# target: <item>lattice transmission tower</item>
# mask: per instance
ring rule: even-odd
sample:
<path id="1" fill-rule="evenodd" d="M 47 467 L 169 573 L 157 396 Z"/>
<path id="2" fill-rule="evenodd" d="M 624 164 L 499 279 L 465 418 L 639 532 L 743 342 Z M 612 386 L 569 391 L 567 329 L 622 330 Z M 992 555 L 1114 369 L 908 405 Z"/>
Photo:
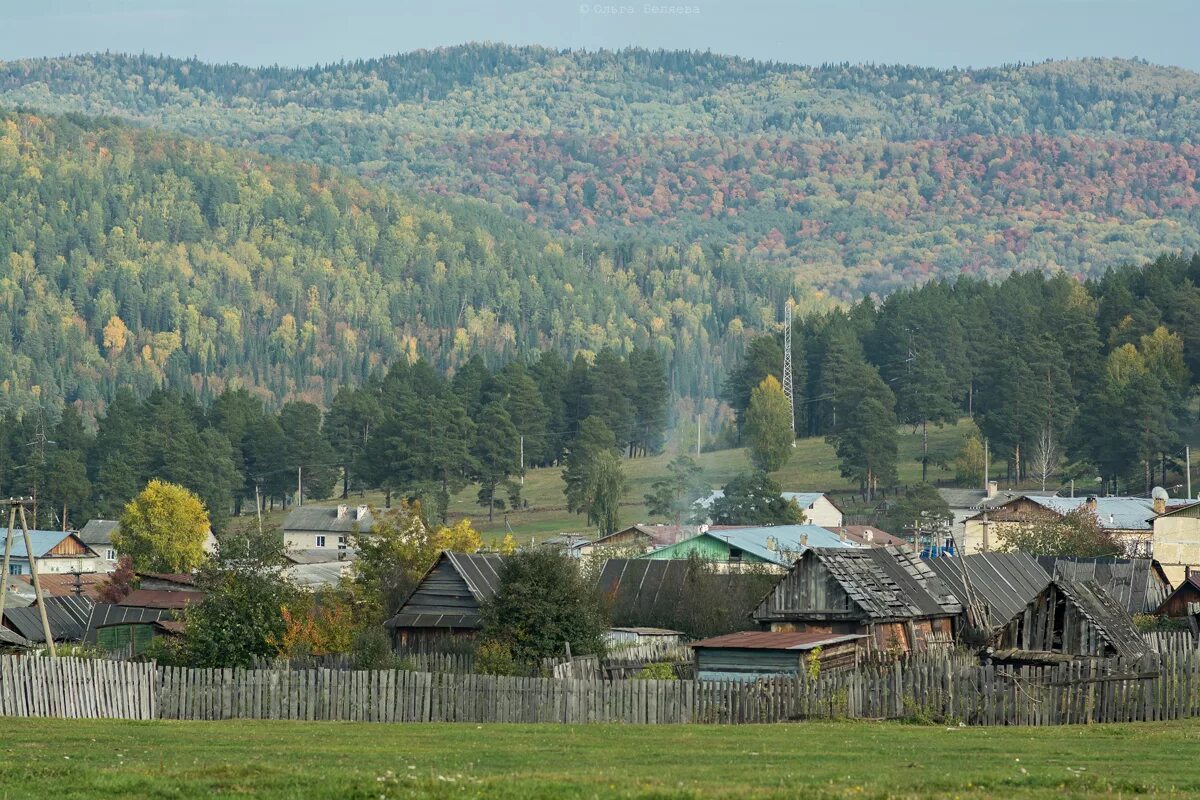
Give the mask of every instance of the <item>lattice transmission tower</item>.
<path id="1" fill-rule="evenodd" d="M 793 302 L 790 296 L 785 305 L 785 321 L 783 355 L 783 364 L 782 381 L 784 393 L 788 401 L 790 414 L 790 423 L 793 435 L 793 447 L 795 436 L 795 409 L 794 404 L 792 348 Z"/>

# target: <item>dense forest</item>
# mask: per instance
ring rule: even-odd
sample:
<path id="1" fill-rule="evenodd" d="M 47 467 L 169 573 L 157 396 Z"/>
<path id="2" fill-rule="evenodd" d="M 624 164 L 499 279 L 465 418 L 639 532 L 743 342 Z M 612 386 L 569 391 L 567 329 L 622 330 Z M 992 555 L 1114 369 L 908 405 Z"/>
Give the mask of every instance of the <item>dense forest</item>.
<path id="1" fill-rule="evenodd" d="M 232 514 L 252 512 L 258 500 L 268 507 L 292 501 L 298 487 L 309 500 L 347 495 L 352 489 L 378 488 L 408 500 L 421 500 L 430 517 L 445 518 L 450 495 L 472 482 L 479 486 L 477 501 L 487 511 L 522 505 L 520 477 L 528 467 L 560 464 L 568 451 L 576 450 L 582 430 L 601 431 L 607 444 L 632 456 L 659 452 L 667 432 L 669 399 L 666 365 L 654 350 L 634 348 L 626 358 L 605 347 L 590 361 L 581 353 L 568 363 L 556 350 L 547 350 L 531 360 L 515 359 L 492 371 L 475 355 L 449 378 L 426 361 L 400 361 L 357 386 L 341 386 L 326 412 L 309 402 L 292 399 L 276 411 L 245 389 L 226 389 L 205 405 L 185 391 L 156 389 L 143 399 L 121 388 L 92 428 L 71 404 L 54 415 L 44 410 L 0 416 L 0 495 L 35 497 L 34 520 L 46 529 L 81 525 L 91 516 L 114 518 L 152 477 L 187 486 L 205 502 L 215 530 L 222 531 Z"/>
<path id="2" fill-rule="evenodd" d="M 115 121 L 0 112 L 0 343 L 0 404 L 9 409 L 49 408 L 53 414 L 64 400 L 93 418 L 122 386 L 141 398 L 161 387 L 187 392 L 206 404 L 229 387 L 246 387 L 275 407 L 292 398 L 326 406 L 340 386 L 357 383 L 395 363 L 427 358 L 439 371 L 451 371 L 478 353 L 491 367 L 544 348 L 590 356 L 609 346 L 623 354 L 640 345 L 665 356 L 672 393 L 715 398 L 722 373 L 742 347 L 744 334 L 773 319 L 793 283 L 785 272 L 702 247 L 620 245 L 579 249 L 476 203 L 415 199 L 320 167 L 289 164 L 176 136 L 139 130 Z"/>
<path id="3" fill-rule="evenodd" d="M 904 423 L 920 430 L 971 415 L 995 456 L 1007 460 L 1010 480 L 1041 480 L 1054 490 L 1074 477 L 1090 488 L 1099 475 L 1106 491 L 1148 492 L 1153 479 L 1166 484 L 1171 473 L 1179 474 L 1186 434 L 1197 421 L 1189 406 L 1200 372 L 1200 256 L 1163 256 L 1145 267 L 1125 266 L 1083 283 L 1062 275 L 1016 274 L 996 283 L 966 278 L 895 292 L 879 305 L 867 299 L 845 310 L 805 315 L 795 321 L 792 340 L 797 431 L 826 436 L 836 447 L 846 476 L 886 487 L 895 477 L 895 427 Z M 782 334 L 755 337 L 725 385 L 724 397 L 742 418 L 753 388 L 767 375 L 781 376 Z M 959 453 L 927 453 L 925 462 L 950 463 Z"/>
<path id="4" fill-rule="evenodd" d="M 410 190 L 484 199 L 519 219 L 574 234 L 592 244 L 627 240 L 717 250 L 746 263 L 782 264 L 808 282 L 848 300 L 886 292 L 935 276 L 1000 277 L 1017 268 L 1094 275 L 1157 251 L 1200 249 L 1200 151 L 1194 137 L 1200 121 L 1200 75 L 1129 60 L 1066 61 L 975 70 L 943 70 L 898 66 L 792 66 L 689 52 L 576 52 L 494 45 L 471 45 L 305 69 L 251 68 L 149 56 L 97 55 L 0 63 L 0 104 L 111 115 L 285 157 L 337 166 Z"/>

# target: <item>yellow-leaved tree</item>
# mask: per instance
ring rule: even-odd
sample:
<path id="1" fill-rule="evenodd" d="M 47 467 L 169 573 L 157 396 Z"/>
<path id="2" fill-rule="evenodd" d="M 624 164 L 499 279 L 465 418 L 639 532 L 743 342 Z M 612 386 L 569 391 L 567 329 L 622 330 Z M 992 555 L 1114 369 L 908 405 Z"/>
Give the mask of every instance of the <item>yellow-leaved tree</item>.
<path id="1" fill-rule="evenodd" d="M 126 505 L 117 530 L 113 533 L 113 544 L 117 551 L 130 557 L 135 570 L 153 572 L 189 572 L 197 568 L 204 559 L 204 545 L 210 530 L 209 515 L 204 505 L 196 495 L 182 486 L 155 479 L 150 481 L 142 492 Z"/>

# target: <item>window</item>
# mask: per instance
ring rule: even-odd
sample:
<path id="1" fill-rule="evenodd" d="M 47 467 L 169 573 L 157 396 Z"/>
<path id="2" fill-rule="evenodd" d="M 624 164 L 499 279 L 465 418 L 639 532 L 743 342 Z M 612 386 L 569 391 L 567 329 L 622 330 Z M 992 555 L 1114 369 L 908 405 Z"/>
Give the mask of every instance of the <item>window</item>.
<path id="1" fill-rule="evenodd" d="M 730 547 L 729 552 L 729 562 L 742 562 L 743 552 L 740 548 Z"/>
<path id="2" fill-rule="evenodd" d="M 315 546 L 319 548 L 324 548 L 326 545 L 326 537 L 321 535 L 315 536 Z"/>
<path id="3" fill-rule="evenodd" d="M 116 552 L 112 549 L 108 549 L 105 556 L 107 560 L 116 560 Z"/>
<path id="4" fill-rule="evenodd" d="M 9 564 L 9 575 L 19 575 L 23 574 L 23 570 L 21 564 Z"/>
<path id="5" fill-rule="evenodd" d="M 347 536 L 338 536 L 338 549 L 343 550 L 347 549 Z"/>

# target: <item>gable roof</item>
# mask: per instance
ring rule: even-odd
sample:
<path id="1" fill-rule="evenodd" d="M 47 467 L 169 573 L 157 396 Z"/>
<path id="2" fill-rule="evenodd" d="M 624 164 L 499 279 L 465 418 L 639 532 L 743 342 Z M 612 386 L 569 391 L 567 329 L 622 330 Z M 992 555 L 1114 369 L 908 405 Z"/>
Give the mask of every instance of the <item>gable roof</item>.
<path id="1" fill-rule="evenodd" d="M 945 556 L 925 562 L 965 606 L 971 595 L 985 608 L 987 627 L 992 630 L 1002 628 L 1028 605 L 1051 581 L 1050 575 L 1033 557 L 1023 552 L 1009 553 L 988 552 L 961 556 Z"/>
<path id="2" fill-rule="evenodd" d="M 1104 636 L 1120 656 L 1135 658 L 1144 655 L 1150 648 L 1137 630 L 1129 613 L 1094 581 L 1072 581 L 1058 578 L 1054 582 L 1063 593 L 1074 602 L 1081 612 Z"/>
<path id="3" fill-rule="evenodd" d="M 851 541 L 844 541 L 831 530 L 816 525 L 781 525 L 777 526 L 741 527 L 710 530 L 689 539 L 684 539 L 667 547 L 683 547 L 689 542 L 705 537 L 741 550 L 767 562 L 786 567 L 790 566 L 798 556 L 811 547 L 838 548 L 856 548 L 861 546 Z M 649 558 L 654 553 L 642 557 Z"/>
<path id="4" fill-rule="evenodd" d="M 685 559 L 634 559 L 610 558 L 605 561 L 597 582 L 598 594 L 608 604 L 612 623 L 619 625 L 662 626 L 670 628 L 692 630 L 686 621 L 695 609 L 692 603 L 696 589 L 702 590 L 705 596 L 719 596 L 731 612 L 730 618 L 749 625 L 750 615 L 767 587 L 774 582 L 775 576 L 750 572 L 717 572 L 701 568 L 697 561 Z"/>
<path id="5" fill-rule="evenodd" d="M 1095 581 L 1107 594 L 1124 607 L 1131 614 L 1153 614 L 1165 599 L 1170 590 L 1170 584 L 1158 563 L 1152 559 L 1128 559 L 1109 557 L 1086 558 L 1082 557 L 1040 556 L 1037 562 L 1054 578 L 1062 577 L 1077 583 L 1088 580 Z"/>
<path id="6" fill-rule="evenodd" d="M 889 546 L 880 548 L 813 548 L 804 557 L 818 559 L 850 597 L 869 618 L 878 620 L 915 618 L 956 615 L 962 612 L 962 606 L 946 584 L 913 552 L 905 548 Z"/>
<path id="7" fill-rule="evenodd" d="M 117 520 L 93 519 L 88 521 L 78 533 L 81 540 L 90 546 L 95 545 L 111 545 L 112 535 L 119 525 Z"/>
<path id="8" fill-rule="evenodd" d="M 1175 600 L 1176 596 L 1186 592 L 1195 593 L 1200 593 L 1200 574 L 1193 573 L 1188 575 L 1180 585 L 1174 588 L 1172 592 L 1162 601 L 1154 613 L 1157 616 L 1167 613 L 1167 606 Z"/>
<path id="9" fill-rule="evenodd" d="M 794 500 L 802 510 L 810 509 L 817 501 L 827 496 L 822 492 L 790 492 L 784 491 L 779 494 L 784 500 L 790 502 Z M 714 490 L 707 496 L 696 500 L 694 504 L 707 509 L 717 500 L 724 497 L 724 490 Z"/>
<path id="10" fill-rule="evenodd" d="M 842 537 L 843 536 L 856 543 L 865 546 L 877 547 L 886 545 L 905 546 L 906 542 L 902 539 L 875 526 L 867 525 L 844 525 L 840 526 L 822 526 L 827 530 Z"/>
<path id="11" fill-rule="evenodd" d="M 1000 509 L 1024 500 L 1031 502 L 1062 517 L 1094 500 L 1095 512 L 1101 529 L 1111 530 L 1150 531 L 1152 527 L 1151 519 L 1155 516 L 1153 502 L 1150 498 L 1122 496 L 1090 496 L 1062 497 L 1055 495 L 1021 494 L 997 505 L 989 505 L 990 510 Z M 977 514 L 972 519 L 981 516 Z"/>
<path id="12" fill-rule="evenodd" d="M 478 606 L 493 598 L 498 590 L 500 574 L 505 557 L 497 554 L 471 554 L 448 551 L 443 551 L 436 562 L 429 569 L 405 599 L 397 613 L 385 623 L 385 627 L 441 627 L 445 628 L 474 627 L 479 624 Z M 442 570 L 448 567 L 453 570 L 462 581 L 477 606 L 474 610 L 464 609 L 458 613 L 440 612 L 436 613 L 428 612 L 417 613 L 407 607 Z"/>
<path id="13" fill-rule="evenodd" d="M 74 531 L 57 531 L 29 530 L 30 542 L 33 550 L 34 558 L 42 558 L 65 540 L 74 539 L 93 556 L 97 555 L 78 536 Z M 12 558 L 28 559 L 24 537 L 21 533 L 14 532 L 10 554 Z M 0 551 L 3 547 L 3 541 L 0 541 Z"/>

